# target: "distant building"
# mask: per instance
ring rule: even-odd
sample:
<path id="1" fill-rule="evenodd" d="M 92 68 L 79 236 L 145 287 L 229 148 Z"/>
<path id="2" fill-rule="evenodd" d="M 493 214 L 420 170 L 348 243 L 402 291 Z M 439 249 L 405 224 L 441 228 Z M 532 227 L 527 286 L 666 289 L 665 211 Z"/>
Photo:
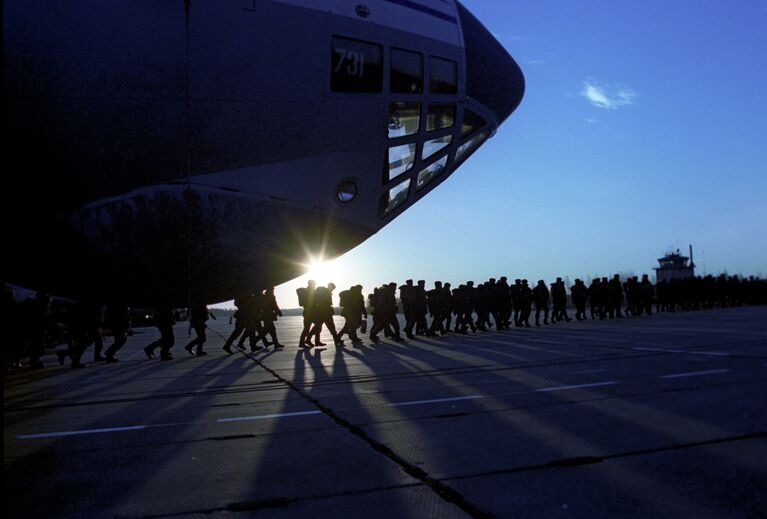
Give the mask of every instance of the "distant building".
<path id="1" fill-rule="evenodd" d="M 690 257 L 682 256 L 678 248 L 675 252 L 668 253 L 663 257 L 658 259 L 660 267 L 655 267 L 656 275 L 656 282 L 669 281 L 672 279 L 681 279 L 695 277 L 694 270 L 695 266 L 692 260 L 692 247 L 690 244 Z"/>

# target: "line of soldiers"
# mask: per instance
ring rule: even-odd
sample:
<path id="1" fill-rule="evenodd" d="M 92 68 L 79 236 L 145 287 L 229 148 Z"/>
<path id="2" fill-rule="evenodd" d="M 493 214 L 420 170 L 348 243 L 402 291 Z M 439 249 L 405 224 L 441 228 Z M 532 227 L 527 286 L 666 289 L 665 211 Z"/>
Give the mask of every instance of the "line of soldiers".
<path id="1" fill-rule="evenodd" d="M 314 346 L 325 346 L 320 340 L 320 335 L 323 325 L 327 327 L 336 345 L 341 345 L 345 342 L 341 339 L 342 333 L 337 332 L 333 318 L 334 312 L 332 294 L 336 287 L 332 282 L 325 287 L 317 287 L 315 281 L 309 280 L 307 287 L 297 289 L 298 303 L 303 309 L 303 326 L 299 341 L 299 347 L 310 348 Z M 342 298 L 348 305 L 347 318 L 347 323 L 353 322 L 355 318 L 351 314 L 351 299 L 348 294 L 353 291 L 361 293 L 361 286 L 356 286 L 345 292 Z M 356 329 L 350 333 L 350 337 L 353 341 L 357 340 Z M 349 328 L 345 327 L 341 332 L 349 334 Z M 314 337 L 314 343 L 311 342 Z"/>
<path id="2" fill-rule="evenodd" d="M 427 289 L 424 281 L 407 280 L 401 287 L 392 282 L 378 287 L 366 297 L 373 318 L 369 336 L 370 341 L 378 341 L 380 333 L 395 340 L 403 340 L 397 315 L 401 308 L 405 318 L 404 333 L 408 337 L 484 331 L 494 326 L 500 330 L 516 327 L 529 327 L 534 305 L 536 325 L 569 321 L 567 291 L 561 277 L 548 286 L 540 279 L 532 289 L 525 279 L 517 279 L 510 285 L 505 276 L 475 285 L 471 280 L 453 289 L 449 283 L 435 282 L 432 289 Z M 67 347 L 56 352 L 61 365 L 69 357 L 73 368 L 83 367 L 82 358 L 87 348 L 94 344 L 94 361 L 117 362 L 116 354 L 126 343 L 131 330 L 129 309 L 123 304 L 109 304 L 105 317 L 102 305 L 86 300 L 73 304 L 65 315 L 55 315 L 51 297 L 42 292 L 22 302 L 17 302 L 12 289 L 5 286 L 0 311 L 4 364 L 5 369 L 21 366 L 21 358 L 29 356 L 29 367 L 35 369 L 44 367 L 40 360 L 48 345 L 66 343 Z M 663 281 L 654 286 L 646 275 L 623 280 L 617 274 L 610 278 L 595 278 L 588 286 L 578 278 L 569 290 L 576 320 L 587 319 L 587 306 L 591 320 L 652 314 L 653 303 L 658 313 L 744 305 L 767 304 L 767 279 L 721 275 Z M 336 345 L 342 345 L 345 334 L 354 343 L 361 342 L 356 331 L 366 332 L 368 312 L 361 284 L 340 292 L 340 304 L 346 324 L 337 332 L 334 323 L 333 293 L 336 286 L 319 287 L 312 281 L 296 292 L 305 317 L 299 345 L 307 348 L 321 345 L 320 336 L 323 326 L 328 328 Z M 235 340 L 241 350 L 249 340 L 252 352 L 271 346 L 281 349 L 274 323 L 282 314 L 271 287 L 236 300 L 235 327 L 222 348 L 231 355 Z M 154 323 L 160 331 L 160 338 L 143 349 L 150 359 L 159 348 L 161 360 L 173 359 L 170 351 L 175 342 L 173 328 L 177 318 L 170 308 L 155 312 Z M 205 305 L 191 308 L 190 326 L 197 336 L 184 347 L 192 356 L 205 356 L 207 319 L 214 317 Z M 103 327 L 110 327 L 115 341 L 104 351 Z"/>
<path id="3" fill-rule="evenodd" d="M 116 353 L 124 346 L 131 331 L 129 310 L 127 306 L 118 303 L 108 304 L 106 316 L 103 306 L 91 300 L 83 300 L 67 306 L 66 310 L 54 305 L 51 296 L 40 291 L 33 297 L 20 302 L 16 301 L 14 292 L 10 287 L 4 286 L 0 314 L 2 321 L 0 328 L 3 332 L 2 345 L 4 368 L 20 367 L 22 358 L 28 357 L 31 370 L 44 367 L 41 359 L 49 345 L 65 343 L 67 348 L 57 350 L 56 355 L 61 366 L 69 357 L 72 368 L 80 368 L 84 366 L 81 359 L 88 347 L 94 345 L 94 362 L 117 363 Z M 102 330 L 106 325 L 112 330 L 113 343 L 105 350 Z"/>
<path id="4" fill-rule="evenodd" d="M 404 334 L 411 339 L 418 335 L 431 337 L 451 332 L 464 334 L 469 332 L 485 331 L 494 326 L 498 331 L 515 327 L 529 327 L 534 305 L 536 326 L 552 324 L 572 321 L 567 311 L 568 297 L 564 281 L 559 277 L 548 286 L 543 279 L 531 288 L 526 279 L 516 279 L 511 285 L 505 276 L 476 285 L 471 280 L 453 289 L 450 284 L 435 280 L 433 289 L 427 289 L 424 279 L 415 283 L 410 279 L 400 286 L 393 282 L 376 287 L 368 297 L 373 319 L 369 339 L 375 343 L 380 332 L 396 340 L 403 340 L 397 315 L 400 303 L 405 320 Z M 624 316 L 652 315 L 653 303 L 658 312 L 767 303 L 767 281 L 753 277 L 743 279 L 722 275 L 715 279 L 711 276 L 661 282 L 655 287 L 647 275 L 630 277 L 624 281 L 616 274 L 611 278 L 594 278 L 589 285 L 577 278 L 570 288 L 570 301 L 575 308 L 574 319 L 586 320 L 588 306 L 590 319 L 620 318 Z M 341 333 L 336 334 L 331 320 L 328 326 L 337 345 L 342 343 L 341 337 L 347 333 L 354 343 L 359 341 L 356 331 L 366 324 L 367 315 L 360 284 L 341 293 L 340 305 L 346 321 Z M 317 288 L 313 280 L 306 287 L 299 289 L 299 305 L 304 308 L 304 329 L 300 341 L 300 347 L 313 347 L 310 338 L 313 332 L 317 334 L 314 345 L 318 345 L 321 326 L 313 316 L 315 311 L 312 296 L 318 290 L 333 292 L 335 285 Z M 326 311 L 332 302 L 325 296 L 323 306 Z M 398 304 L 396 293 L 398 287 L 400 296 Z"/>
<path id="5" fill-rule="evenodd" d="M 5 285 L 2 298 L 1 318 L 3 362 L 5 369 L 20 367 L 22 358 L 28 357 L 30 369 L 44 368 L 41 358 L 49 345 L 65 344 L 66 348 L 60 348 L 55 351 L 59 364 L 63 366 L 68 358 L 73 369 L 85 367 L 82 358 L 86 350 L 93 344 L 93 362 L 118 363 L 116 355 L 132 333 L 129 307 L 122 304 L 111 304 L 105 307 L 92 300 L 85 299 L 79 302 L 53 305 L 53 299 L 42 291 L 20 303 L 16 301 L 14 291 Z M 274 321 L 282 314 L 274 295 L 274 287 L 237 299 L 238 309 L 234 316 L 237 325 L 223 348 L 230 354 L 233 341 L 239 338 L 238 348 L 245 349 L 244 342 L 249 338 L 252 352 L 263 348 L 257 344 L 260 339 L 265 345 L 280 349 L 284 347 L 278 340 Z M 161 336 L 143 349 L 148 359 L 153 359 L 158 349 L 162 360 L 173 360 L 171 350 L 175 343 L 174 327 L 177 321 L 177 311 L 170 308 L 161 308 L 154 311 L 152 321 Z M 189 314 L 190 335 L 193 330 L 196 336 L 184 347 L 191 356 L 201 357 L 208 354 L 203 348 L 207 338 L 207 321 L 216 316 L 204 305 L 191 307 Z M 105 327 L 111 329 L 113 343 L 105 350 L 102 331 Z"/>
<path id="6" fill-rule="evenodd" d="M 276 350 L 284 348 L 278 339 L 274 322 L 283 315 L 277 303 L 274 293 L 274 287 L 270 287 L 263 291 L 258 291 L 234 300 L 237 309 L 233 316 L 235 327 L 223 346 L 224 351 L 229 354 L 233 354 L 232 346 L 237 339 L 237 349 L 245 349 L 245 340 L 249 341 L 251 351 L 255 352 L 271 346 Z M 257 345 L 260 340 L 264 346 Z M 272 340 L 267 340 L 270 335 Z"/>

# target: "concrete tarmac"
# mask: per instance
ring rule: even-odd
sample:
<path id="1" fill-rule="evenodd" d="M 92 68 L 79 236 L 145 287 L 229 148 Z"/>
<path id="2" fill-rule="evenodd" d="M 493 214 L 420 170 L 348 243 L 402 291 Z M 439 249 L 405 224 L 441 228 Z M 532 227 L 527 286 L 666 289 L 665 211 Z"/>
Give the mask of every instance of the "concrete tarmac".
<path id="1" fill-rule="evenodd" d="M 301 317 L 285 317 L 278 322 L 278 334 L 286 349 L 226 354 L 221 348 L 232 327 L 225 318 L 209 322 L 208 357 L 190 357 L 182 348 L 189 340 L 186 323 L 177 324 L 173 361 L 148 360 L 141 349 L 159 336 L 154 328 L 139 328 L 119 354 L 117 364 L 91 364 L 80 371 L 58 366 L 54 355 L 45 356 L 46 370 L 7 372 L 4 381 L 4 513 L 13 517 L 408 517 L 767 517 L 767 307 L 746 307 L 563 324 L 396 342 L 387 339 L 336 348 L 325 332 L 326 348 L 298 349 Z"/>

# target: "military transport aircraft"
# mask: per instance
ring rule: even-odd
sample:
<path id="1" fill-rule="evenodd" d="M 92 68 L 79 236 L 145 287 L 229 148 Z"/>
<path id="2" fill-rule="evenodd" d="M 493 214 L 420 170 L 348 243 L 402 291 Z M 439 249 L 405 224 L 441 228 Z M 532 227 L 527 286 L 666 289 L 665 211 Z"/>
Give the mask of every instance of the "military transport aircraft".
<path id="1" fill-rule="evenodd" d="M 69 297 L 97 295 L 105 300 L 121 295 L 129 305 L 183 305 L 219 302 L 235 297 L 242 289 L 278 284 L 301 274 L 307 252 L 334 258 L 364 241 L 441 183 L 487 139 L 521 102 L 525 82 L 519 67 L 490 32 L 456 0 L 109 0 L 50 1 L 7 0 L 3 4 L 3 62 L 4 160 L 7 179 L 1 217 L 5 251 L 3 280 Z"/>

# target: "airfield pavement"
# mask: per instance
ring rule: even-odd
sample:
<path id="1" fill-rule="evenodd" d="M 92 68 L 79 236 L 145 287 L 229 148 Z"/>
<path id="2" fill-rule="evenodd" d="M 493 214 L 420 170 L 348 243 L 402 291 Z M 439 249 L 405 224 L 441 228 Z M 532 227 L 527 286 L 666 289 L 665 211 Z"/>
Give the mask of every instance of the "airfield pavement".
<path id="1" fill-rule="evenodd" d="M 225 318 L 209 322 L 208 357 L 194 358 L 186 354 L 187 323 L 177 324 L 173 361 L 148 360 L 141 348 L 159 336 L 154 328 L 140 328 L 118 355 L 119 364 L 92 364 L 78 371 L 58 366 L 53 354 L 44 357 L 45 370 L 8 372 L 4 378 L 4 514 L 11 517 L 387 517 L 767 517 L 767 307 L 743 307 L 569 324 L 397 342 L 387 340 L 336 349 L 325 332 L 326 347 L 298 351 L 301 317 L 283 317 L 277 325 L 285 350 L 227 354 L 220 348 L 232 327 Z"/>

